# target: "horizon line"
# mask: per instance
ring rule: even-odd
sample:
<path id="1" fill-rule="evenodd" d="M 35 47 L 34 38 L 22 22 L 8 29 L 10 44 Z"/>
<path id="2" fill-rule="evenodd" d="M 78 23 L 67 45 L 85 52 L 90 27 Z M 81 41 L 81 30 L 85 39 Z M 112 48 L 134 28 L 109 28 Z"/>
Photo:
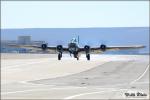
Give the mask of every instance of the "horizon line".
<path id="1" fill-rule="evenodd" d="M 88 28 L 149 28 L 149 26 L 138 26 L 128 27 L 130 26 L 126 27 L 120 26 L 122 27 L 67 27 L 69 28 L 65 27 L 52 27 L 38 28 L 1 28 L 1 30 L 10 29 L 75 29 Z"/>

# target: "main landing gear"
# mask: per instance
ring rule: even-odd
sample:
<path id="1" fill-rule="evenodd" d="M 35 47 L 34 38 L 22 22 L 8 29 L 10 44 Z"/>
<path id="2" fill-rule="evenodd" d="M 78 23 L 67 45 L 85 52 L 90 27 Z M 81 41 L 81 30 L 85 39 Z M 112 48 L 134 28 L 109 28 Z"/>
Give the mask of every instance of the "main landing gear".
<path id="1" fill-rule="evenodd" d="M 62 53 L 59 53 L 58 56 L 58 60 L 61 60 L 62 56 Z"/>
<path id="2" fill-rule="evenodd" d="M 87 61 L 88 60 L 90 60 L 90 54 L 86 54 Z"/>

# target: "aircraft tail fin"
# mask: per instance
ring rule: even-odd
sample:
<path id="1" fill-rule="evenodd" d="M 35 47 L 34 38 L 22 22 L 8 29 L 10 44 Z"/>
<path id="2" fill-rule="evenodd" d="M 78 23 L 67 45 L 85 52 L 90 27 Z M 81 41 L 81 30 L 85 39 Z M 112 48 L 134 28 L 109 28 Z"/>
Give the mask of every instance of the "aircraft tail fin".
<path id="1" fill-rule="evenodd" d="M 78 36 L 78 45 L 79 43 L 79 34 Z"/>

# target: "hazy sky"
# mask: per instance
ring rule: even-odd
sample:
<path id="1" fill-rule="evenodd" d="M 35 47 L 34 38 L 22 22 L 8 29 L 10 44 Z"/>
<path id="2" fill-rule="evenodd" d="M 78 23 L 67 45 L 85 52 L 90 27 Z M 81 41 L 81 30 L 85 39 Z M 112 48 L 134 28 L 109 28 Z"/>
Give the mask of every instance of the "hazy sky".
<path id="1" fill-rule="evenodd" d="M 16 1 L 2 1 L 1 4 L 1 24 L 2 28 L 65 28 L 96 27 L 147 27 L 149 26 L 149 2 L 147 1 L 69 1 L 20 1 L 22 2 Z"/>

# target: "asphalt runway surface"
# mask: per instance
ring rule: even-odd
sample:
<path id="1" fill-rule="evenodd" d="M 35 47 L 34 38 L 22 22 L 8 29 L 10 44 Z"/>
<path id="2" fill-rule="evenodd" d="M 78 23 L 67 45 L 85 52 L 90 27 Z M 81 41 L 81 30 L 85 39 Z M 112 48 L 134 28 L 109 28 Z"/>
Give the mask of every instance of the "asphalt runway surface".
<path id="1" fill-rule="evenodd" d="M 51 54 L 2 54 L 1 59 L 1 98 L 4 99 L 149 99 L 149 55 L 91 55 L 91 60 L 89 61 L 86 60 L 85 55 L 81 55 L 79 62 L 76 59 L 69 57 L 69 55 L 64 54 L 62 60 L 60 61 L 57 60 L 57 55 Z"/>

